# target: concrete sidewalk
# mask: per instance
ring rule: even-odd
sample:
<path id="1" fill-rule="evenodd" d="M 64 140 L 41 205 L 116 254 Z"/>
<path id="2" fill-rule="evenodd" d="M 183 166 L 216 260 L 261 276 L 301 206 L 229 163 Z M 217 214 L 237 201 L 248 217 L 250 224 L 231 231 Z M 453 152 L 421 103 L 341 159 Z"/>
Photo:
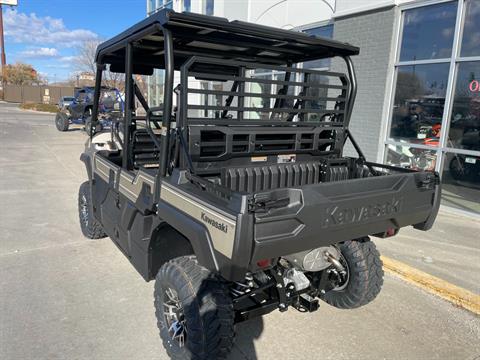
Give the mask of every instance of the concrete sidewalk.
<path id="1" fill-rule="evenodd" d="M 81 235 L 77 217 L 77 188 L 87 175 L 79 159 L 86 137 L 81 131 L 58 132 L 54 127 L 54 116 L 21 111 L 8 104 L 0 105 L 0 359 L 46 359 L 167 359 L 158 335 L 153 306 L 153 284 L 144 282 L 127 260 L 108 239 L 88 241 Z M 474 359 L 480 355 L 480 318 L 387 274 L 383 291 L 373 303 L 359 310 L 341 311 L 322 303 L 319 312 L 305 315 L 294 310 L 284 313 L 274 312 L 264 318 L 238 325 L 237 339 L 231 359 L 302 359 Z M 478 245 L 470 234 L 479 234 L 476 226 L 444 214 L 431 233 L 404 231 L 396 238 L 375 240 L 380 249 L 390 257 L 399 258 L 442 276 L 454 273 L 449 279 L 475 291 L 474 275 L 478 273 Z"/>
<path id="2" fill-rule="evenodd" d="M 377 246 L 382 255 L 395 259 L 475 293 L 480 295 L 480 220 L 441 211 L 433 228 L 429 231 L 423 232 L 411 228 L 403 228 L 396 237 L 375 240 Z"/>

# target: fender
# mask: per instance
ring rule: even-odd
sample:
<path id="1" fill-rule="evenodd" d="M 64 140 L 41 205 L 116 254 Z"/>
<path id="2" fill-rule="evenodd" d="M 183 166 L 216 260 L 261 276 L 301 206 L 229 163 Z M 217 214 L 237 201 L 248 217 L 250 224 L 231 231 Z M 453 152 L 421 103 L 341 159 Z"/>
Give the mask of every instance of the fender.
<path id="1" fill-rule="evenodd" d="M 422 223 L 412 225 L 415 229 L 423 231 L 427 231 L 431 229 L 437 216 L 440 207 L 441 197 L 441 193 L 442 187 L 440 182 L 438 173 L 436 173 L 436 177 L 438 181 L 437 185 L 435 187 L 435 191 L 433 200 L 433 204 L 431 212 L 427 219 Z"/>
<path id="2" fill-rule="evenodd" d="M 81 154 L 80 159 L 85 165 L 86 168 L 89 181 L 91 181 L 93 177 L 92 176 L 92 169 L 93 165 L 91 155 L 84 152 L 84 153 Z"/>
<path id="3" fill-rule="evenodd" d="M 208 269 L 214 271 L 220 271 L 216 257 L 214 252 L 211 238 L 205 225 L 196 220 L 172 206 L 164 202 L 159 202 L 157 215 L 183 235 L 189 240 L 199 263 Z M 205 246 L 206 243 L 210 246 Z"/>

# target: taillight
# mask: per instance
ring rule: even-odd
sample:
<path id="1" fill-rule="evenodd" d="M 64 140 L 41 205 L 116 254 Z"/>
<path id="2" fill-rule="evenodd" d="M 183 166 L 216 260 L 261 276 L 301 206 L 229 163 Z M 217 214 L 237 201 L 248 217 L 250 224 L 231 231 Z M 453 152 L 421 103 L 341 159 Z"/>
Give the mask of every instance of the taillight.
<path id="1" fill-rule="evenodd" d="M 271 259 L 264 259 L 257 261 L 257 266 L 260 268 L 266 268 L 270 266 L 271 264 Z"/>

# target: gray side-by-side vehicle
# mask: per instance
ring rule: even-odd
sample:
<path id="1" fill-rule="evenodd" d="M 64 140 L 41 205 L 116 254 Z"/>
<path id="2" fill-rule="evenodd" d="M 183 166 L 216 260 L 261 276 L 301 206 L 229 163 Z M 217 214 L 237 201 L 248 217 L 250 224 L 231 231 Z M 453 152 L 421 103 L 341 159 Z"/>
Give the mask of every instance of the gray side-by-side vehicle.
<path id="1" fill-rule="evenodd" d="M 110 131 L 91 134 L 81 158 L 86 167 L 88 179 L 79 190 L 79 212 L 82 231 L 89 238 L 110 237 L 146 281 L 156 279 L 154 297 L 160 335 L 169 356 L 176 359 L 224 359 L 233 345 L 235 323 L 277 310 L 284 311 L 292 307 L 304 312 L 317 310 L 320 299 L 339 308 L 351 309 L 367 304 L 377 296 L 383 283 L 382 265 L 379 254 L 369 236 L 386 237 L 395 235 L 401 227 L 410 226 L 420 230 L 430 230 L 438 211 L 440 194 L 439 174 L 373 163 L 366 160 L 349 130 L 357 85 L 351 57 L 360 53 L 356 46 L 295 32 L 215 17 L 162 10 L 99 46 L 96 55 L 97 70 L 92 122 L 97 121 L 103 70 L 108 66 L 111 71 L 125 74 L 125 113 L 123 119 L 114 123 Z M 134 79 L 152 74 L 154 69 L 164 69 L 162 106 L 150 107 Z M 301 63 L 324 58 L 336 58 L 344 64 L 345 72 L 312 70 Z M 343 156 L 345 142 L 349 140 L 358 153 L 356 157 Z"/>

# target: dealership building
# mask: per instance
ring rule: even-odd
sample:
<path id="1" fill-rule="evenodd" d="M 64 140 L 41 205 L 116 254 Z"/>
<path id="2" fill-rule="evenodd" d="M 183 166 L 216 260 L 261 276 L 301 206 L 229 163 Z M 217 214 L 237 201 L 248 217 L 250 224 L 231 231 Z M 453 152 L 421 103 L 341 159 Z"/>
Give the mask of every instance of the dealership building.
<path id="1" fill-rule="evenodd" d="M 350 125 L 350 129 L 369 160 L 412 168 L 435 169 L 442 175 L 443 187 L 442 203 L 445 207 L 480 217 L 480 0 L 427 0 L 423 1 L 389 0 L 153 0 L 147 0 L 147 15 L 163 8 L 172 8 L 177 11 L 188 11 L 299 31 L 350 43 L 360 47 L 360 55 L 353 57 L 358 79 L 358 93 Z M 162 100 L 162 72 L 157 72 L 149 81 L 149 100 L 154 103 Z M 344 62 L 335 60 L 309 62 L 302 65 L 307 68 L 341 70 Z M 275 72 L 257 75 L 276 77 Z"/>

